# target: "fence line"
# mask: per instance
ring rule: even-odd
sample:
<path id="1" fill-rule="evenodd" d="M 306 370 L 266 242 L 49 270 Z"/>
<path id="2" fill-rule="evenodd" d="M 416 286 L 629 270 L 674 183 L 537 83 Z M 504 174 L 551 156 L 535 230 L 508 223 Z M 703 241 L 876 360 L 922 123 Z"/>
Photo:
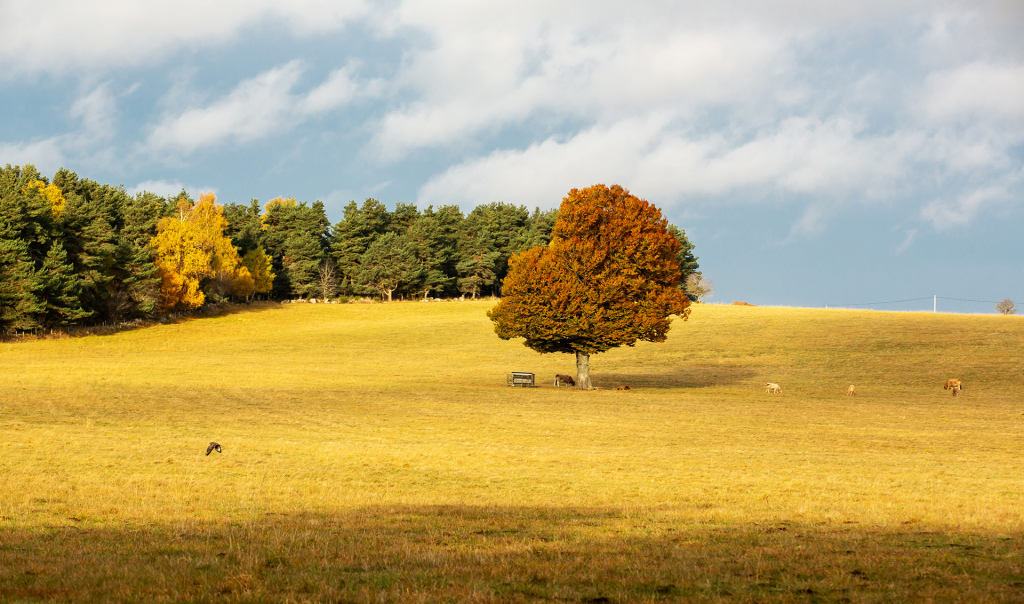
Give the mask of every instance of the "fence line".
<path id="1" fill-rule="evenodd" d="M 841 304 L 826 304 L 824 308 L 834 307 L 839 308 L 859 306 L 871 306 L 893 304 L 917 301 L 921 301 L 930 299 L 934 300 L 938 299 L 965 302 L 993 304 L 997 304 L 1000 302 L 994 301 L 965 299 L 941 296 L 928 296 L 924 297 L 916 298 L 892 301 L 875 302 L 867 303 Z"/>
<path id="2" fill-rule="evenodd" d="M 867 306 L 876 305 L 891 304 L 914 301 L 926 300 L 933 297 L 929 296 L 929 297 L 918 298 L 902 300 L 882 302 L 863 303 L 851 304 L 842 304 L 838 305 L 832 304 L 826 304 L 826 306 Z"/>
<path id="3" fill-rule="evenodd" d="M 974 302 L 983 303 L 998 304 L 998 301 L 989 301 L 975 300 L 965 299 L 953 298 L 938 296 L 938 299 L 951 300 L 961 301 L 968 302 Z"/>

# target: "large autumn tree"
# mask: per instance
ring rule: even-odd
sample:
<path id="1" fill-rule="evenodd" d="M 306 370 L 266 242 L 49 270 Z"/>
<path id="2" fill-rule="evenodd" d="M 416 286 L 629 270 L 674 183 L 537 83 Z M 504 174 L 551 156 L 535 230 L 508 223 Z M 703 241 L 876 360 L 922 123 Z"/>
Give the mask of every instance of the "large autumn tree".
<path id="1" fill-rule="evenodd" d="M 582 190 L 572 189 L 564 199 L 548 247 L 533 247 L 510 258 L 508 273 L 502 285 L 503 299 L 488 313 L 501 339 L 525 338 L 525 345 L 542 353 L 574 353 L 577 361 L 577 388 L 590 389 L 589 356 L 623 345 L 632 346 L 638 341 L 664 342 L 673 314 L 688 319 L 690 302 L 680 288 L 679 241 L 667 229 L 668 223 L 657 207 L 633 195 L 620 186 L 595 185 Z"/>
<path id="2" fill-rule="evenodd" d="M 205 193 L 195 205 L 187 198 L 180 198 L 176 215 L 159 220 L 157 234 L 150 243 L 156 255 L 156 264 L 161 280 L 161 310 L 194 309 L 202 305 L 207 298 L 202 285 L 207 285 L 213 293 L 227 294 L 240 289 L 249 290 L 243 285 L 253 278 L 245 267 L 240 268 L 241 260 L 230 239 L 223 233 L 227 224 L 223 214 L 223 206 L 217 203 L 213 193 Z M 235 286 L 235 279 L 241 279 L 243 283 Z M 246 291 L 243 295 L 248 296 L 252 291 Z"/>

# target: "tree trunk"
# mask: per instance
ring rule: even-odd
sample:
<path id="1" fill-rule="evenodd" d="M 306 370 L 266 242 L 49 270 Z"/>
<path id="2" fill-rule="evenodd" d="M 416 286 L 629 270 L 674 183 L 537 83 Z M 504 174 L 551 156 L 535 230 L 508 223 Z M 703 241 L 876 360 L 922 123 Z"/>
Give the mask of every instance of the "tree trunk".
<path id="1" fill-rule="evenodd" d="M 576 352 L 577 371 L 576 388 L 578 389 L 587 390 L 591 389 L 591 384 L 589 372 L 589 354 L 585 354 L 580 352 Z"/>
<path id="2" fill-rule="evenodd" d="M 392 300 L 392 294 L 393 290 L 392 289 L 388 289 L 387 291 L 386 289 L 387 297 L 387 302 L 389 302 L 389 304 Z"/>

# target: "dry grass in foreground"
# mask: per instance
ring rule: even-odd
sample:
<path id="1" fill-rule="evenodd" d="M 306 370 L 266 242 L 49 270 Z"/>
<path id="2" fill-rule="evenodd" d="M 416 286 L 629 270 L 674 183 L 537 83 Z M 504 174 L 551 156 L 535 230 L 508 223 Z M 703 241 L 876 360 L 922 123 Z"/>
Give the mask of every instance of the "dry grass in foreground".
<path id="1" fill-rule="evenodd" d="M 751 602 L 1024 601 L 1023 470 L 1018 462 L 1024 407 L 1024 321 L 1011 317 L 698 306 L 688 323 L 675 322 L 668 343 L 614 351 L 591 360 L 597 386 L 629 385 L 634 390 L 581 392 L 548 386 L 549 375 L 572 372 L 572 358 L 540 355 L 495 337 L 483 313 L 489 303 L 270 306 L 106 336 L 0 344 L 0 601 L 196 601 L 243 602 L 525 601 L 628 602 L 688 600 Z M 510 370 L 536 371 L 541 389 L 506 389 L 503 375 Z M 955 399 L 940 387 L 948 377 L 962 377 L 966 389 Z M 203 455 L 210 439 L 224 445 L 224 454 Z M 779 382 L 784 393 L 764 394 L 765 381 Z"/>

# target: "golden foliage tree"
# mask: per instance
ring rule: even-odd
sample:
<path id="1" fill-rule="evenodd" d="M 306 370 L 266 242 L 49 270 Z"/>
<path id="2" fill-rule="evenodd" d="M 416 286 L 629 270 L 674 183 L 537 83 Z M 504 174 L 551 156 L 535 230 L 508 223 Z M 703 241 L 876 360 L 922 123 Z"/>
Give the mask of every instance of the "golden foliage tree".
<path id="1" fill-rule="evenodd" d="M 231 295 L 237 298 L 242 298 L 247 299 L 255 292 L 255 282 L 247 267 L 243 266 L 239 266 L 236 270 L 233 281 Z"/>
<path id="2" fill-rule="evenodd" d="M 161 280 L 161 308 L 165 310 L 197 308 L 204 303 L 206 296 L 202 289 L 204 280 L 209 279 L 221 289 L 220 294 L 225 295 L 233 291 L 238 266 L 241 261 L 229 238 L 223 235 L 227 222 L 223 215 L 223 207 L 217 203 L 213 193 L 202 194 L 198 203 L 190 204 L 186 198 L 179 202 L 178 215 L 160 220 L 158 224 L 158 233 L 150 243 L 156 252 L 156 262 Z"/>
<path id="3" fill-rule="evenodd" d="M 38 180 L 30 184 L 29 186 L 38 190 L 41 196 L 50 204 L 51 212 L 55 218 L 60 218 L 66 204 L 66 201 L 60 188 L 53 184 L 46 184 L 43 180 Z"/>
<path id="4" fill-rule="evenodd" d="M 274 280 L 276 276 L 272 269 L 272 261 L 270 256 L 266 253 L 262 247 L 258 247 L 245 255 L 242 261 L 243 266 L 247 269 L 254 283 L 254 293 L 269 293 L 272 288 Z"/>
<path id="5" fill-rule="evenodd" d="M 633 346 L 637 340 L 664 342 L 673 314 L 688 319 L 690 301 L 678 286 L 681 278 L 678 260 L 679 241 L 667 231 L 668 224 L 658 208 L 618 186 L 595 185 L 583 190 L 572 189 L 562 202 L 549 246 L 532 248 L 510 258 L 510 268 L 502 287 L 503 298 L 488 314 L 500 338 L 524 337 L 526 346 L 543 353 L 575 353 L 577 362 L 577 388 L 590 389 L 589 356 L 623 345 Z"/>

